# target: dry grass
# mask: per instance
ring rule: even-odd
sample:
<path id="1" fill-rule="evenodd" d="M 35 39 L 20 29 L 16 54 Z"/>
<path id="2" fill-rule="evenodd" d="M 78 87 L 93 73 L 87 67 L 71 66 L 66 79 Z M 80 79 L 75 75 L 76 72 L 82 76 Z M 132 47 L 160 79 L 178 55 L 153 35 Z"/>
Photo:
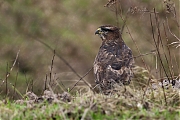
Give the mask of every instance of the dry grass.
<path id="1" fill-rule="evenodd" d="M 16 119 L 90 119 L 88 120 L 95 119 L 154 119 L 171 119 L 178 120 L 180 115 L 179 108 L 180 110 L 180 105 L 179 90 L 176 90 L 171 87 L 164 89 L 165 91 L 160 87 L 153 89 L 149 87 L 144 95 L 144 91 L 141 86 L 138 88 L 132 88 L 133 84 L 130 88 L 130 86 L 123 87 L 117 91 L 117 92 L 107 96 L 100 93 L 96 93 L 92 92 L 89 88 L 84 88 L 80 89 L 73 95 L 66 92 L 59 94 L 55 94 L 51 89 L 50 91 L 46 90 L 42 96 L 38 96 L 31 92 L 28 92 L 24 97 L 24 99 L 13 102 L 5 101 L 0 103 L 1 105 L 0 109 L 1 113 L 1 119 L 11 119 L 9 118 Z M 166 100 L 165 102 L 164 95 L 164 91 L 166 94 Z"/>

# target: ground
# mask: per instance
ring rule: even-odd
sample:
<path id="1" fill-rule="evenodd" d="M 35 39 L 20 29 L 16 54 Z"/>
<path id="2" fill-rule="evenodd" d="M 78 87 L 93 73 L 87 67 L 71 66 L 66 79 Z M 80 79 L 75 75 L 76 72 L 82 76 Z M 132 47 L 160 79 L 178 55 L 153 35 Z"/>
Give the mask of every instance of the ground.
<path id="1" fill-rule="evenodd" d="M 180 104 L 179 91 L 171 87 L 164 89 L 160 87 L 156 89 L 149 87 L 147 89 L 135 88 L 131 86 L 126 86 L 113 93 L 110 95 L 104 95 L 100 93 L 96 93 L 92 92 L 89 88 L 82 88 L 78 90 L 75 94 L 71 94 L 67 92 L 57 93 L 57 94 L 50 90 L 45 90 L 42 96 L 38 96 L 31 92 L 27 92 L 23 97 L 23 99 L 14 101 L 10 101 L 7 99 L 0 102 L 0 118 L 3 119 L 35 119 L 68 119 L 72 120 L 83 119 L 87 120 L 100 119 L 104 119 L 108 120 L 115 119 L 113 120 L 124 119 L 145 119 L 143 120 L 152 119 L 164 119 L 168 120 L 169 119 L 178 120 L 180 116 Z"/>

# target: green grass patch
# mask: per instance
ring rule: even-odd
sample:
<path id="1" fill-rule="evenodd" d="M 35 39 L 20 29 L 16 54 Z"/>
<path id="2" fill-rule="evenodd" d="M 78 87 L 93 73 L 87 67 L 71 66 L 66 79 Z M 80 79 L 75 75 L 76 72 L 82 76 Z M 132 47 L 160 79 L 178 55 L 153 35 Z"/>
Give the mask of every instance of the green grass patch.
<path id="1" fill-rule="evenodd" d="M 146 94 L 142 100 L 142 91 L 133 89 L 127 86 L 126 91 L 121 90 L 116 93 L 112 95 L 104 95 L 88 91 L 84 93 L 76 92 L 78 93 L 74 95 L 70 95 L 65 99 L 70 99 L 69 102 L 62 97 L 62 94 L 54 94 L 53 92 L 47 91 L 41 96 L 33 98 L 29 98 L 25 97 L 24 99 L 12 102 L 8 100 L 5 102 L 0 101 L 0 119 L 12 119 L 17 120 L 26 119 L 30 120 L 37 119 L 76 119 L 105 119 L 109 120 L 116 119 L 144 119 L 142 120 L 151 119 L 178 120 L 180 116 L 179 104 L 172 105 L 170 101 L 176 99 L 176 103 L 179 103 L 179 98 L 173 97 L 171 99 L 167 99 L 167 105 L 163 102 L 162 93 L 162 89 L 159 89 L 152 91 L 156 94 L 160 94 L 152 99 L 150 95 Z M 178 96 L 178 91 L 174 91 L 173 89 L 169 89 L 164 92 L 170 92 L 165 97 L 171 96 L 177 94 Z M 60 95 L 61 97 L 56 97 Z M 43 99 L 44 100 L 40 100 L 40 98 Z"/>

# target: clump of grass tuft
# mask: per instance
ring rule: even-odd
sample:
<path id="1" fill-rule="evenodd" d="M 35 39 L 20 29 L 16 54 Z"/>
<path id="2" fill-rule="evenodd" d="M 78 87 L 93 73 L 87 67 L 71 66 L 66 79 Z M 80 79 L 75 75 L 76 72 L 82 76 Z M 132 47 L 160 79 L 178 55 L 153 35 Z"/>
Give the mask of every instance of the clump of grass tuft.
<path id="1" fill-rule="evenodd" d="M 109 95 L 105 95 L 92 92 L 88 87 L 85 93 L 78 91 L 73 95 L 66 93 L 72 99 L 68 100 L 62 100 L 62 96 L 66 94 L 56 94 L 51 91 L 46 91 L 42 96 L 38 96 L 31 92 L 35 97 L 28 97 L 21 102 L 15 101 L 17 102 L 9 102 L 5 103 L 1 102 L 0 112 L 1 110 L 1 119 L 7 118 L 6 119 L 12 118 L 13 119 L 110 119 L 114 118 L 119 119 L 150 119 L 148 118 L 155 119 L 174 119 L 174 120 L 178 119 L 180 114 L 178 110 L 180 109 L 179 104 L 180 106 L 179 91 L 172 88 L 165 89 L 166 94 L 166 98 L 167 104 L 165 103 L 164 98 L 164 94 L 163 89 L 159 87 L 158 89 L 153 90 L 150 88 L 147 90 L 145 96 L 143 90 L 133 88 L 128 85 L 117 92 L 113 94 Z M 28 95 L 30 94 L 28 91 Z"/>

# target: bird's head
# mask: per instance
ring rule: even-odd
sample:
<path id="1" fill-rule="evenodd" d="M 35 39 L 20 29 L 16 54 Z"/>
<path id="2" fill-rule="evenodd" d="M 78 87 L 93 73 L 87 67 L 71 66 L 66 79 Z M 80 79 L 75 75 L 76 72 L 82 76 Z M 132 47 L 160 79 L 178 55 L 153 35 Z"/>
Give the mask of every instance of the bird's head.
<path id="1" fill-rule="evenodd" d="M 109 25 L 103 25 L 105 26 L 101 26 L 95 31 L 95 35 L 99 35 L 100 36 L 102 40 L 108 39 L 112 39 L 110 40 L 118 38 L 120 35 L 119 28 L 115 26 Z"/>

